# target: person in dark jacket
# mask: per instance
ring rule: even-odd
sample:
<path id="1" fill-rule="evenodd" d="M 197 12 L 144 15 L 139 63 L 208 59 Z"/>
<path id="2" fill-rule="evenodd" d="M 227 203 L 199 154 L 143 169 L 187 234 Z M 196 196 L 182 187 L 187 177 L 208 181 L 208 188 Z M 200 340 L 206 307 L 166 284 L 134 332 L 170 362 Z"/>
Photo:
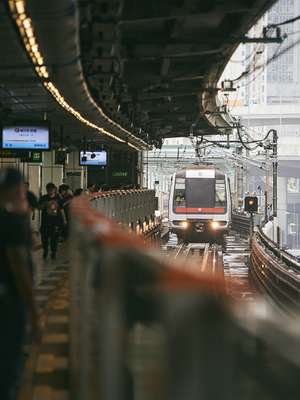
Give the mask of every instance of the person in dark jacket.
<path id="1" fill-rule="evenodd" d="M 20 174 L 17 170 L 10 168 L 0 170 L 0 400 L 10 400 L 16 398 L 16 388 L 22 362 L 22 345 L 24 341 L 26 326 L 28 317 L 34 339 L 39 340 L 40 332 L 38 312 L 33 293 L 33 289 L 31 265 L 31 234 L 28 203 L 27 203 L 25 187 Z"/>
<path id="2" fill-rule="evenodd" d="M 47 260 L 49 247 L 49 241 L 50 243 L 51 255 L 51 259 L 56 259 L 57 248 L 58 248 L 59 231 L 61 223 L 66 224 L 66 220 L 62 205 L 60 196 L 57 194 L 57 190 L 56 186 L 52 183 L 47 183 L 46 188 L 47 194 L 40 197 L 39 207 L 42 212 L 41 219 L 41 230 L 40 228 L 43 251 L 43 258 Z"/>

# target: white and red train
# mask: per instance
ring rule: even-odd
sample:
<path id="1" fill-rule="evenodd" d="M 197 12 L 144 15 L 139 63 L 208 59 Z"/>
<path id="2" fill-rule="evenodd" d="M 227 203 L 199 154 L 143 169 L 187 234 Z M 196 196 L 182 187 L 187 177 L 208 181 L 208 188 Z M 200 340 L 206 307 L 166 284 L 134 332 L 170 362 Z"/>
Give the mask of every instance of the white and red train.
<path id="1" fill-rule="evenodd" d="M 225 235 L 229 230 L 231 223 L 231 214 L 232 210 L 230 186 L 229 179 L 226 174 L 212 166 L 198 165 L 200 166 L 190 166 L 177 171 L 172 178 L 169 201 L 169 220 L 171 232 L 176 233 L 178 237 L 187 241 L 191 241 L 215 243 L 222 243 Z"/>

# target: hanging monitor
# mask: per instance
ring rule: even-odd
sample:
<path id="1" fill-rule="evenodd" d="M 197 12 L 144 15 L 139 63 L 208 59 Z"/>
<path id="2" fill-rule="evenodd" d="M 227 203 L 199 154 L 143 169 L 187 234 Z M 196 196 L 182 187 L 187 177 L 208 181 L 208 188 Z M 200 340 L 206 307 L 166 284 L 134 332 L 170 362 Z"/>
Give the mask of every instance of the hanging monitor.
<path id="1" fill-rule="evenodd" d="M 32 150 L 36 151 L 38 150 L 45 151 L 50 149 L 50 132 L 49 125 L 43 124 L 21 124 L 19 125 L 8 125 L 2 127 L 2 136 L 1 145 L 2 149 L 19 150 Z"/>
<path id="2" fill-rule="evenodd" d="M 103 150 L 101 151 L 80 151 L 80 165 L 83 166 L 106 166 L 107 164 L 107 152 Z"/>

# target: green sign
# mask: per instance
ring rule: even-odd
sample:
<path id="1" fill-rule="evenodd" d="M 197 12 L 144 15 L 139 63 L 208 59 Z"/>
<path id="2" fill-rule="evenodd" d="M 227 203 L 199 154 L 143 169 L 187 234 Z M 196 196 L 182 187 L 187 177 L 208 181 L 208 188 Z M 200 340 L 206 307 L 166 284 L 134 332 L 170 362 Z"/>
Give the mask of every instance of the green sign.
<path id="1" fill-rule="evenodd" d="M 34 164 L 34 162 L 41 163 L 42 161 L 42 153 L 40 152 L 31 152 L 29 158 L 29 162 L 33 162 Z"/>
<path id="2" fill-rule="evenodd" d="M 116 172 L 112 172 L 112 176 L 115 177 L 127 177 L 128 173 L 127 171 L 118 171 Z"/>

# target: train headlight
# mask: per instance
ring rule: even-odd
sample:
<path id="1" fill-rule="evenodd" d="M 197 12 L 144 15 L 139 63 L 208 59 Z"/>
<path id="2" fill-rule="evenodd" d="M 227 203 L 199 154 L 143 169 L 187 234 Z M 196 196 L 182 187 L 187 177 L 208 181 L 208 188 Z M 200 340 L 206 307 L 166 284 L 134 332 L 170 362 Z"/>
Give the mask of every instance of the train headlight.
<path id="1" fill-rule="evenodd" d="M 220 227 L 220 223 L 217 221 L 212 221 L 211 224 L 211 228 L 214 230 L 216 230 Z"/>
<path id="2" fill-rule="evenodd" d="M 182 221 L 180 225 L 182 228 L 186 229 L 190 226 L 189 225 L 188 221 Z"/>

